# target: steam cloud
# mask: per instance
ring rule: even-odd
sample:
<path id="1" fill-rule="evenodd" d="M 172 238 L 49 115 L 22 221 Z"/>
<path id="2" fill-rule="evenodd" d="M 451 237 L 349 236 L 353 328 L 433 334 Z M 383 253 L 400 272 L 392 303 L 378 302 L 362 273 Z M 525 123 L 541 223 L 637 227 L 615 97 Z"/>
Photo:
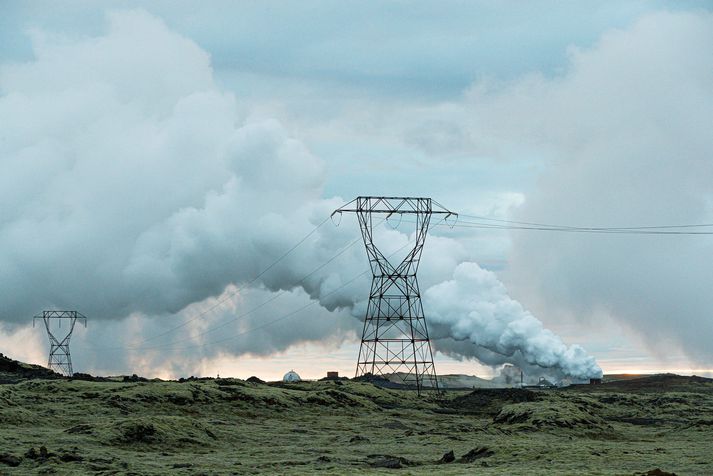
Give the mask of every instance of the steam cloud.
<path id="1" fill-rule="evenodd" d="M 331 293 L 363 270 L 366 263 L 360 246 L 349 247 L 336 265 L 303 279 L 319 263 L 324 262 L 358 236 L 355 228 L 324 226 L 273 271 L 246 285 L 345 200 L 323 198 L 324 164 L 276 120 L 256 120 L 240 109 L 239 100 L 214 85 L 209 58 L 197 45 L 169 30 L 162 22 L 140 11 L 111 13 L 107 34 L 98 38 L 48 41 L 37 32 L 34 39 L 35 61 L 0 68 L 0 117 L 14 119 L 5 123 L 0 149 L 3 172 L 0 178 L 0 307 L 6 326 L 18 326 L 43 307 L 77 308 L 115 330 L 120 320 L 148 316 L 142 329 L 170 327 L 175 321 L 163 318 L 209 307 L 234 284 L 243 286 L 229 302 L 235 308 L 222 311 L 227 318 L 238 309 L 247 309 L 276 292 L 288 291 L 282 306 L 295 306 L 312 298 L 322 306 L 304 317 L 297 327 L 270 328 L 202 351 L 211 355 L 276 352 L 303 341 L 341 341 L 353 335 L 359 320 L 337 318 L 349 314 L 362 318 L 366 291 L 353 288 Z M 423 267 L 427 311 L 433 318 L 437 349 L 457 356 L 476 357 L 491 365 L 510 362 L 553 368 L 557 374 L 583 378 L 602 375 L 594 360 L 578 346 L 567 346 L 508 295 L 495 275 L 463 260 L 463 248 L 452 239 L 431 236 Z M 396 249 L 408 240 L 407 234 L 382 227 L 376 238 Z M 110 331 L 97 342 L 131 343 L 137 329 L 127 329 L 124 338 Z M 153 354 L 141 352 L 140 359 L 191 357 L 170 348 Z M 191 325 L 191 343 L 202 342 L 206 323 Z M 93 365 L 111 369 L 117 362 L 97 352 Z M 264 323 L 264 315 L 256 314 L 239 325 L 238 330 Z"/>
<path id="2" fill-rule="evenodd" d="M 576 225 L 629 226 L 712 222 L 713 138 L 709 128 L 713 121 L 713 55 L 700 45 L 713 45 L 713 13 L 701 12 L 659 12 L 644 16 L 627 29 L 607 32 L 591 49 L 572 49 L 567 73 L 552 79 L 534 75 L 495 91 L 481 84 L 472 89 L 466 111 L 479 115 L 481 127 L 471 129 L 491 138 L 492 149 L 506 150 L 521 147 L 548 158 L 537 186 L 513 215 L 514 220 Z M 565 321 L 574 317 L 582 324 L 618 322 L 640 334 L 651 351 L 665 361 L 681 351 L 693 365 L 709 365 L 713 358 L 712 275 L 707 259 L 713 252 L 710 235 L 686 236 L 653 236 L 545 234 L 516 230 L 505 280 L 511 292 L 536 312 L 547 310 L 549 319 Z"/>
<path id="3" fill-rule="evenodd" d="M 452 279 L 433 286 L 427 290 L 425 296 L 428 308 L 431 312 L 430 321 L 437 324 L 436 330 L 456 340 L 466 340 L 474 344 L 472 354 L 484 362 L 493 363 L 511 362 L 523 367 L 536 366 L 555 369 L 567 376 L 580 378 L 601 377 L 602 372 L 593 357 L 589 356 L 583 348 L 577 345 L 567 347 L 557 335 L 544 328 L 543 324 L 517 302 L 509 297 L 504 286 L 492 272 L 480 268 L 477 264 L 465 262 L 458 265 Z M 486 356 L 478 353 L 480 348 L 489 351 Z"/>

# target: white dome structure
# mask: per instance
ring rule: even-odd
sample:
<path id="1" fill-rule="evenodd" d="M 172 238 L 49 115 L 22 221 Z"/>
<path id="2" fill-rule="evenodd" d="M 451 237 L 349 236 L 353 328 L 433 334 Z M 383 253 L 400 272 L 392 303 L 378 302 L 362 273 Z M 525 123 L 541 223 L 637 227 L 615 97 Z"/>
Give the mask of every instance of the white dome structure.
<path id="1" fill-rule="evenodd" d="M 293 370 L 288 371 L 283 377 L 283 382 L 300 382 L 301 380 L 300 376 Z"/>

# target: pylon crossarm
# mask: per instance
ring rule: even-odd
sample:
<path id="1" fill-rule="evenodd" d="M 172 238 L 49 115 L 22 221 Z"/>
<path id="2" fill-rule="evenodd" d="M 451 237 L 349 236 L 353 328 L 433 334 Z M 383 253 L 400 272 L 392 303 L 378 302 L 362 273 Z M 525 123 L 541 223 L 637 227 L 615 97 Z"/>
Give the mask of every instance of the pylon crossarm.
<path id="1" fill-rule="evenodd" d="M 457 216 L 458 214 L 445 208 L 437 202 L 429 198 L 421 197 L 358 197 L 334 211 L 331 215 L 347 212 L 364 212 L 372 214 L 384 214 L 390 216 L 394 214 L 406 214 L 423 215 L 428 214 L 443 215 L 447 218 L 451 216 Z"/>

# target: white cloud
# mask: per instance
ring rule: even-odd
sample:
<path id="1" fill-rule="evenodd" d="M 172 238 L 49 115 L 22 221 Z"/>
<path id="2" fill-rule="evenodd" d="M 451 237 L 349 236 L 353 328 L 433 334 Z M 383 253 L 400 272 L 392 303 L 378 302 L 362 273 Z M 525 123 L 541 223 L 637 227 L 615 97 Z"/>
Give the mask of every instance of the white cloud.
<path id="1" fill-rule="evenodd" d="M 591 356 L 579 345 L 566 346 L 558 336 L 544 328 L 543 324 L 517 302 L 508 296 L 506 289 L 493 273 L 482 269 L 476 263 L 462 263 L 456 267 L 453 278 L 428 289 L 424 297 L 426 306 L 431 312 L 430 320 L 435 324 L 435 337 L 449 337 L 457 341 L 468 341 L 472 344 L 469 351 L 461 345 L 456 347 L 463 355 L 476 357 L 493 364 L 508 362 L 554 369 L 560 375 L 581 378 L 601 377 L 601 370 Z"/>
<path id="2" fill-rule="evenodd" d="M 337 228 L 327 224 L 259 281 L 249 282 L 341 204 L 342 198 L 323 199 L 325 164 L 280 122 L 270 118 L 242 117 L 238 112 L 239 99 L 215 86 L 208 55 L 191 41 L 171 31 L 161 21 L 141 11 L 111 13 L 106 34 L 90 38 L 48 38 L 36 33 L 34 61 L 0 68 L 0 116 L 16 118 L 5 131 L 0 149 L 3 172 L 0 182 L 0 277 L 2 320 L 17 324 L 47 306 L 77 309 L 94 321 L 98 331 L 86 339 L 93 346 L 92 369 L 156 368 L 166 375 L 198 368 L 197 355 L 270 354 L 304 341 L 317 341 L 333 346 L 353 335 L 359 320 L 345 319 L 350 312 L 360 318 L 366 291 L 352 288 L 330 294 L 367 267 L 361 246 L 350 247 L 338 262 L 303 280 L 304 276 L 359 236 L 354 224 Z M 287 289 L 277 305 L 225 329 L 236 331 L 260 327 L 249 335 L 203 347 L 205 321 L 191 321 L 186 348 L 134 350 L 119 358 L 106 348 L 130 344 L 174 326 L 176 316 L 192 316 L 231 288 L 245 285 L 224 318 Z M 429 240 L 431 259 L 424 259 L 424 289 L 451 278 L 453 269 L 468 258 L 468 249 L 448 237 Z M 543 351 L 543 346 L 529 350 L 528 328 L 533 338 L 544 335 L 539 322 L 529 315 L 528 327 L 508 349 L 522 347 L 523 356 Z M 259 327 L 312 299 L 320 302 L 289 326 Z M 408 232 L 381 227 L 376 237 L 393 250 L 407 241 Z M 564 360 L 537 361 L 566 371 Z M 441 325 L 442 337 L 456 330 Z M 513 305 L 509 310 L 516 318 L 522 310 Z M 511 204 L 513 195 L 505 195 L 503 201 Z M 121 328 L 127 315 L 131 326 Z M 168 367 L 159 363 L 170 356 Z"/>
<path id="3" fill-rule="evenodd" d="M 713 44 L 713 16 L 707 13 L 661 13 L 645 16 L 628 29 L 610 31 L 591 49 L 571 49 L 569 69 L 554 80 L 535 75 L 495 89 L 475 85 L 465 107 L 477 117 L 477 131 L 507 153 L 518 147 L 547 158 L 537 187 L 513 216 L 522 220 L 570 225 L 615 226 L 712 223 L 713 137 L 709 131 L 713 120 L 713 60 L 708 46 Z M 596 328 L 596 315 L 609 314 L 645 336 L 654 352 L 664 357 L 669 352 L 660 347 L 675 342 L 694 360 L 705 361 L 712 357 L 710 342 L 713 332 L 711 288 L 713 284 L 707 258 L 713 251 L 710 236 L 637 236 L 534 233 L 513 232 L 513 249 L 507 280 L 521 299 L 538 312 L 574 316 Z"/>

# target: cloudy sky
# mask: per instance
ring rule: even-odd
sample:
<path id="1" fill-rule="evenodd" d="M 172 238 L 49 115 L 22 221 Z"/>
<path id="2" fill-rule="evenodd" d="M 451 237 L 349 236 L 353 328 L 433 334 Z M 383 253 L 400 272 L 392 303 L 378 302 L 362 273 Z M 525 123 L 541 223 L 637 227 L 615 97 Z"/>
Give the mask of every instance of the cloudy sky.
<path id="1" fill-rule="evenodd" d="M 275 378 L 291 368 L 311 378 L 330 370 L 353 374 L 369 281 L 366 258 L 354 217 L 344 216 L 338 225 L 326 219 L 331 211 L 357 195 L 431 196 L 469 222 L 504 224 L 501 220 L 583 227 L 646 227 L 713 223 L 713 9 L 709 2 L 320 2 L 18 2 L 2 0 L 0 10 L 0 352 L 35 363 L 46 362 L 47 338 L 30 317 L 48 308 L 78 309 L 89 317 L 88 327 L 76 330 L 72 345 L 75 371 L 173 376 L 218 374 Z M 567 375 L 625 371 L 672 371 L 701 374 L 713 368 L 713 278 L 709 260 L 713 253 L 713 227 L 665 228 L 698 234 L 570 233 L 504 227 L 434 226 L 426 244 L 420 278 L 440 372 L 490 375 L 506 361 L 534 369 L 547 366 Z M 411 237 L 409 223 L 382 223 L 376 234 L 396 261 Z"/>

